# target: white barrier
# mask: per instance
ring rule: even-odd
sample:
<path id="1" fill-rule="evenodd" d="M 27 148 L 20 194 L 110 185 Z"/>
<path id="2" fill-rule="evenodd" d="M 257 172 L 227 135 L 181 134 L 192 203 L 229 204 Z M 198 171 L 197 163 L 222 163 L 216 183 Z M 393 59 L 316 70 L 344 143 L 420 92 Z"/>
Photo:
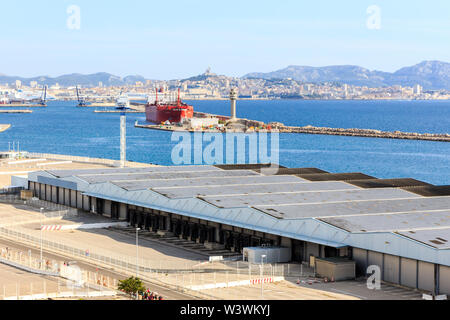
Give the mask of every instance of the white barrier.
<path id="1" fill-rule="evenodd" d="M 278 277 L 270 277 L 255 279 L 236 281 L 229 282 L 215 283 L 200 285 L 187 286 L 187 288 L 195 291 L 212 289 L 219 288 L 223 288 L 241 286 L 246 286 L 254 284 L 269 283 L 277 282 L 282 281 L 286 278 L 280 276 Z"/>
<path id="2" fill-rule="evenodd" d="M 47 159 L 42 158 L 40 159 L 31 159 L 23 160 L 11 161 L 7 163 L 9 164 L 19 164 L 23 163 L 38 162 L 47 161 Z"/>
<path id="3" fill-rule="evenodd" d="M 67 230 L 88 229 L 97 229 L 113 227 L 126 227 L 128 224 L 128 222 L 115 222 L 111 223 L 104 223 L 82 224 L 60 225 L 43 225 L 41 229 L 41 230 L 46 231 L 56 231 Z"/>
<path id="4" fill-rule="evenodd" d="M 209 258 L 209 262 L 213 262 L 225 260 L 223 258 L 223 256 L 210 256 Z"/>
<path id="5" fill-rule="evenodd" d="M 51 165 L 66 164 L 72 163 L 72 161 L 60 161 L 58 162 L 42 163 L 37 164 L 37 166 L 46 166 Z"/>

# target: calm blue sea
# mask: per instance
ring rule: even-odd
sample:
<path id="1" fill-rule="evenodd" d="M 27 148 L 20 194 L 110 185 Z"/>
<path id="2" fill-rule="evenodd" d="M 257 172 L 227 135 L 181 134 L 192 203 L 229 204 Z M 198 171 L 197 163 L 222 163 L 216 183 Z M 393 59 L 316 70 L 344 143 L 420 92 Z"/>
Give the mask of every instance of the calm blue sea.
<path id="1" fill-rule="evenodd" d="M 280 134 L 280 164 L 290 167 L 316 167 L 332 172 L 362 172 L 382 178 L 410 177 L 436 184 L 450 184 L 450 143 L 367 138 L 295 134 Z M 450 133 L 450 101 L 320 101 L 278 100 L 276 101 L 238 101 L 238 116 L 267 122 L 278 121 L 290 125 L 307 125 L 350 128 L 368 128 L 393 131 L 397 130 L 411 132 Z M 8 149 L 8 142 L 20 141 L 20 150 L 119 159 L 119 114 L 94 114 L 94 108 L 75 108 L 76 102 L 49 102 L 48 108 L 33 108 L 33 114 L 0 114 L 0 123 L 9 123 L 13 126 L 7 131 L 0 134 L 0 150 Z M 134 128 L 134 121 L 145 122 L 144 114 L 127 114 L 127 158 L 130 160 L 167 165 L 173 164 L 171 158 L 172 149 L 176 143 L 171 141 L 171 133 L 144 129 Z M 229 115 L 229 101 L 189 101 L 195 106 L 194 110 Z"/>

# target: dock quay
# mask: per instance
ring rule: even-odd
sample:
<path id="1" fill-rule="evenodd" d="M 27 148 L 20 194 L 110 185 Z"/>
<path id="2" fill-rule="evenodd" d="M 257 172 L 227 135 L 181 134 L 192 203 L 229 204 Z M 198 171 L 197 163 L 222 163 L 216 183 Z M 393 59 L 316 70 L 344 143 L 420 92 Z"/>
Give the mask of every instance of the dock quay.
<path id="1" fill-rule="evenodd" d="M 116 103 L 112 102 L 110 103 L 106 103 L 107 102 L 103 103 L 91 103 L 85 106 L 82 107 L 116 107 Z"/>
<path id="2" fill-rule="evenodd" d="M 1 132 L 5 131 L 11 127 L 11 125 L 9 124 L 0 124 L 0 132 Z"/>
<path id="3" fill-rule="evenodd" d="M 135 110 L 103 110 L 94 110 L 94 113 L 145 113 L 145 111 Z"/>
<path id="4" fill-rule="evenodd" d="M 16 109 L 12 110 L 10 109 L 8 110 L 0 110 L 0 113 L 30 113 L 34 112 L 32 110 L 24 109 Z"/>
<path id="5" fill-rule="evenodd" d="M 18 107 L 47 107 L 47 105 L 35 104 L 0 104 L 0 108 Z"/>
<path id="6" fill-rule="evenodd" d="M 450 134 L 447 133 L 443 134 L 419 133 L 415 133 L 396 131 L 391 132 L 387 131 L 373 130 L 375 129 L 339 128 L 317 127 L 312 126 L 296 127 L 285 126 L 278 128 L 280 132 L 287 133 L 295 133 L 314 134 L 331 135 L 352 136 L 376 138 L 401 139 L 414 140 L 424 140 L 433 141 L 450 142 Z"/>

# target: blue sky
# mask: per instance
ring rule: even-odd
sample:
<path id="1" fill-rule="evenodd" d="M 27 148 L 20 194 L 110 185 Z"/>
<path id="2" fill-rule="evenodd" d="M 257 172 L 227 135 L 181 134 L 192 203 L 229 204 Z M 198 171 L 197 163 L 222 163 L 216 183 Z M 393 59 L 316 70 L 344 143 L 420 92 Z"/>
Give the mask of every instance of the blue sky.
<path id="1" fill-rule="evenodd" d="M 305 65 L 318 66 L 344 64 L 358 65 L 374 70 L 391 71 L 426 60 L 438 60 L 450 62 L 450 0 L 430 0 L 426 1 L 404 0 L 387 1 L 381 0 L 314 1 L 292 0 L 265 1 L 241 0 L 216 1 L 194 0 L 186 1 L 164 0 L 159 1 L 49 0 L 34 1 L 17 0 L 0 3 L 0 73 L 24 76 L 48 75 L 54 76 L 72 72 L 91 73 L 103 71 L 120 75 L 139 74 L 152 79 L 169 79 L 182 78 L 202 73 L 209 65 L 215 73 L 237 76 L 256 71 L 267 72 L 293 65 Z M 81 11 L 80 30 L 72 30 L 67 27 L 67 7 L 77 4 Z M 366 23 L 369 15 L 366 11 L 370 5 L 377 5 L 381 11 L 380 30 L 368 29 Z"/>

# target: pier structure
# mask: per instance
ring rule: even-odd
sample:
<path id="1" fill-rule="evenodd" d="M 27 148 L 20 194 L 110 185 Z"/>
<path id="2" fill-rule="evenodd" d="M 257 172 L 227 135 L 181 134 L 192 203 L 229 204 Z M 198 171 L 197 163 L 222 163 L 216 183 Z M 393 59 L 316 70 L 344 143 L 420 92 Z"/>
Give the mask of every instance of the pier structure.
<path id="1" fill-rule="evenodd" d="M 34 111 L 27 109 L 11 109 L 7 110 L 0 110 L 0 113 L 31 113 Z"/>

